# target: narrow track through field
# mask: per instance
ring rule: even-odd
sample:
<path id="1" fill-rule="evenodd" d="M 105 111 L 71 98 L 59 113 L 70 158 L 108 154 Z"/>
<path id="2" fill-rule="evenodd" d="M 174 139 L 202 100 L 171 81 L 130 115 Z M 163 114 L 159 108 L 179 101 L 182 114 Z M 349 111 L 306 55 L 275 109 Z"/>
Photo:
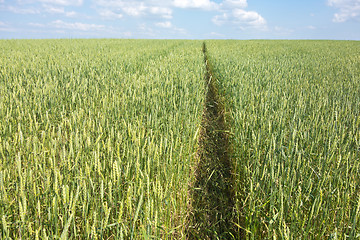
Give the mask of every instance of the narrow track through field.
<path id="1" fill-rule="evenodd" d="M 195 178 L 190 195 L 191 195 L 191 213 L 189 217 L 189 224 L 187 232 L 188 239 L 240 239 L 240 233 L 233 223 L 234 213 L 234 197 L 231 165 L 231 145 L 229 139 L 228 128 L 226 125 L 223 98 L 219 93 L 217 83 L 213 73 L 212 67 L 209 61 L 205 43 L 203 43 L 204 62 L 206 67 L 205 77 L 206 95 L 202 124 L 198 141 L 199 147 L 197 154 L 198 160 L 198 164 L 195 170 Z"/>

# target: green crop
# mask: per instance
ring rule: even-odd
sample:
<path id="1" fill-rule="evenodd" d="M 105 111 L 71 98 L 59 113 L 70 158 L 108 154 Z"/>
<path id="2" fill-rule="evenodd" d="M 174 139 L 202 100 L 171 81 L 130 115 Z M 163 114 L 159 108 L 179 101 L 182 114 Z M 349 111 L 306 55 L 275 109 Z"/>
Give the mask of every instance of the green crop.
<path id="1" fill-rule="evenodd" d="M 228 108 L 232 122 L 234 149 L 233 161 L 236 183 L 238 223 L 249 239 L 350 239 L 360 238 L 360 74 L 360 42 L 330 41 L 208 41 L 208 50 L 224 94 L 228 99 Z"/>
<path id="2" fill-rule="evenodd" d="M 0 40 L 0 239 L 179 239 L 218 236 L 253 239 L 356 239 L 360 236 L 360 42 L 340 41 L 206 41 L 207 53 L 203 55 L 201 41 L 168 40 L 130 40 L 99 39 L 95 40 Z"/>
<path id="3" fill-rule="evenodd" d="M 0 194 L 1 238 L 84 239 L 123 239 L 183 237 L 188 205 L 188 185 L 191 180 L 190 169 L 196 149 L 196 134 L 201 118 L 203 95 L 203 68 L 201 42 L 190 41 L 96 40 L 10 40 L 0 42 Z"/>

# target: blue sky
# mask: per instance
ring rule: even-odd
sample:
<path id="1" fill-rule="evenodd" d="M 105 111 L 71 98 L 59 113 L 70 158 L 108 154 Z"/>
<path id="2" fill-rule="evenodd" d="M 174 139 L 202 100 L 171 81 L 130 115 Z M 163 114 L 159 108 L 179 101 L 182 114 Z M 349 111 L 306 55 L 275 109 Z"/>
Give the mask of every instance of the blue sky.
<path id="1" fill-rule="evenodd" d="M 0 39 L 25 38 L 130 38 L 211 39 L 333 39 L 360 40 L 360 0 L 249 0 L 108 0 L 0 0 Z"/>

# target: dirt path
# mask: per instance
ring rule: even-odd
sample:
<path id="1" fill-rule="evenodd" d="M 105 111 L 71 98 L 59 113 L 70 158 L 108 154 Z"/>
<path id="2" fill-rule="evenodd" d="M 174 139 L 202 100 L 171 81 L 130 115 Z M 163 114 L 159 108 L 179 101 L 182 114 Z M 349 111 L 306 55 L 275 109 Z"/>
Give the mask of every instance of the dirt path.
<path id="1" fill-rule="evenodd" d="M 217 82 L 213 73 L 212 67 L 209 61 L 205 43 L 203 44 L 204 62 L 206 66 L 206 72 L 204 80 L 206 83 L 207 89 L 201 129 L 199 139 L 198 160 L 198 164 L 195 171 L 195 181 L 192 187 L 191 196 L 191 214 L 189 218 L 189 223 L 187 235 L 188 239 L 240 239 L 240 233 L 233 224 L 234 208 L 234 194 L 232 186 L 231 161 L 231 145 L 229 140 L 228 127 L 226 126 L 223 99 L 219 94 Z"/>

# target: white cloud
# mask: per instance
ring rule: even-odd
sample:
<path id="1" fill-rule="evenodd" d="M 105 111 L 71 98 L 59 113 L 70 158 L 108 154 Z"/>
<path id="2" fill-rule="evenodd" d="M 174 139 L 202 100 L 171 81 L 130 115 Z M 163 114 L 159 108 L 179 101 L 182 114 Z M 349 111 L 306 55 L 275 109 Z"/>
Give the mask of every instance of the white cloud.
<path id="1" fill-rule="evenodd" d="M 138 29 L 140 30 L 141 34 L 143 34 L 149 36 L 156 36 L 156 35 L 153 29 L 152 28 L 147 26 L 147 24 L 143 23 L 138 25 Z"/>
<path id="2" fill-rule="evenodd" d="M 306 29 L 315 30 L 316 30 L 316 27 L 311 25 L 310 25 L 306 27 L 308 28 Z"/>
<path id="3" fill-rule="evenodd" d="M 224 0 L 219 6 L 219 13 L 221 14 L 216 15 L 212 18 L 212 22 L 216 25 L 221 26 L 227 24 L 233 25 L 238 28 L 243 30 L 251 28 L 261 30 L 267 30 L 267 25 L 266 20 L 258 13 L 254 11 L 248 11 L 244 9 L 247 7 L 247 0 Z"/>
<path id="4" fill-rule="evenodd" d="M 69 6 L 79 6 L 83 4 L 83 0 L 37 0 L 37 2 L 52 4 L 56 5 Z"/>
<path id="5" fill-rule="evenodd" d="M 223 0 L 222 6 L 226 7 L 235 8 L 246 8 L 247 6 L 247 0 L 225 0 L 224 2 Z"/>
<path id="6" fill-rule="evenodd" d="M 350 19 L 355 19 L 359 17 L 360 15 L 360 6 L 355 6 L 357 7 L 351 8 L 341 9 L 339 13 L 334 14 L 333 22 L 345 22 Z"/>
<path id="7" fill-rule="evenodd" d="M 5 26 L 6 24 L 5 23 L 0 21 L 0 26 Z"/>
<path id="8" fill-rule="evenodd" d="M 159 15 L 163 17 L 163 18 L 170 19 L 172 18 L 172 10 L 170 8 L 162 7 L 150 7 L 149 10 L 149 12 L 155 15 Z"/>
<path id="9" fill-rule="evenodd" d="M 21 8 L 12 6 L 8 6 L 6 10 L 7 10 L 13 13 L 18 14 L 38 14 L 41 12 L 37 9 L 33 8 Z"/>
<path id="10" fill-rule="evenodd" d="M 82 23 L 78 22 L 72 23 L 68 23 L 61 20 L 58 20 L 51 22 L 49 25 L 55 28 L 60 29 L 64 29 L 82 31 L 94 31 L 105 30 L 106 27 L 104 25 L 90 24 Z"/>
<path id="11" fill-rule="evenodd" d="M 42 28 L 47 26 L 43 24 L 30 22 L 31 23 L 28 23 L 29 26 L 33 27 Z"/>
<path id="12" fill-rule="evenodd" d="M 25 5 L 23 4 L 28 4 L 41 3 L 54 5 L 69 6 L 79 6 L 83 5 L 83 0 L 17 0 L 18 4 Z"/>
<path id="13" fill-rule="evenodd" d="M 115 37 L 126 37 L 126 38 L 130 37 L 134 34 L 129 31 L 123 31 L 120 29 L 115 27 L 95 24 L 91 24 L 79 22 L 66 22 L 62 20 L 57 20 L 45 24 L 41 23 L 37 23 L 31 22 L 27 24 L 30 28 L 30 32 L 52 33 L 65 34 L 75 34 L 79 36 L 89 36 L 89 34 L 92 36 L 96 36 L 103 37 L 105 33 Z"/>
<path id="14" fill-rule="evenodd" d="M 356 4 L 356 2 L 360 3 L 359 2 L 358 0 L 328 0 L 328 4 L 331 6 L 338 7 L 342 7 Z"/>
<path id="15" fill-rule="evenodd" d="M 333 22 L 345 22 L 351 19 L 360 19 L 360 0 L 328 0 L 328 5 L 335 8 L 339 9 L 339 12 L 335 13 L 333 18 Z"/>
<path id="16" fill-rule="evenodd" d="M 170 21 L 166 21 L 164 22 L 159 22 L 155 24 L 156 26 L 164 28 L 171 28 L 172 27 L 172 23 Z"/>
<path id="17" fill-rule="evenodd" d="M 173 4 L 174 4 L 175 7 L 182 8 L 197 8 L 207 10 L 211 10 L 216 9 L 218 8 L 218 4 L 209 0 L 174 0 Z"/>
<path id="18" fill-rule="evenodd" d="M 186 35 L 188 34 L 186 30 L 182 28 L 179 28 L 175 26 L 169 21 L 165 21 L 161 22 L 156 22 L 154 25 L 159 28 L 165 29 L 166 33 L 172 35 Z M 155 33 L 155 36 L 159 36 L 159 33 L 160 35 L 162 31 L 158 29 L 159 30 L 156 30 L 152 33 Z"/>
<path id="19" fill-rule="evenodd" d="M 235 9 L 231 11 L 227 11 L 220 15 L 217 15 L 212 19 L 213 23 L 219 26 L 229 23 L 234 25 L 240 28 L 241 29 L 254 28 L 258 29 L 265 30 L 267 25 L 266 20 L 258 13 L 254 11 L 248 11 L 238 8 Z"/>
<path id="20" fill-rule="evenodd" d="M 78 16 L 78 13 L 74 11 L 69 11 L 71 12 L 65 12 L 65 16 L 70 17 L 74 17 Z"/>
<path id="21" fill-rule="evenodd" d="M 266 25 L 266 21 L 265 20 L 261 15 L 254 11 L 246 11 L 242 9 L 235 9 L 233 12 L 233 16 L 234 16 L 236 20 L 235 21 L 242 24 L 247 24 L 251 26 L 258 27 L 262 27 Z"/>
<path id="22" fill-rule="evenodd" d="M 155 23 L 155 26 L 162 28 L 168 29 L 172 31 L 169 32 L 173 34 L 176 33 L 174 34 L 178 33 L 176 34 L 186 35 L 187 33 L 187 31 L 185 29 L 181 28 L 179 28 L 175 26 L 169 21 L 165 21 L 163 22 L 159 22 Z"/>
<path id="23" fill-rule="evenodd" d="M 15 6 L 11 6 L 1 7 L 0 9 L 3 9 L 10 12 L 17 14 L 47 14 L 45 13 L 52 14 L 59 14 L 63 15 L 67 17 L 73 17 L 78 16 L 78 13 L 74 11 L 67 12 L 63 6 L 44 4 L 43 4 L 35 8 L 34 6 L 28 7 L 24 7 L 26 8 Z"/>
<path id="24" fill-rule="evenodd" d="M 216 13 L 212 20 L 214 24 L 221 26 L 221 25 L 226 24 L 235 25 L 239 28 L 243 29 L 248 28 L 265 29 L 267 24 L 265 19 L 258 13 L 254 11 L 248 11 L 244 10 L 248 5 L 246 0 L 222 0 L 221 2 L 213 0 L 135 0 L 97 0 L 94 4 L 103 10 L 98 11 L 100 16 L 112 19 L 129 16 L 141 18 L 145 18 L 149 17 L 154 19 L 154 25 L 158 27 L 169 27 L 169 21 L 158 21 L 157 18 L 164 19 L 172 19 L 173 11 L 174 8 L 189 8 L 209 11 L 213 11 Z M 173 25 L 171 29 L 175 29 Z"/>
<path id="25" fill-rule="evenodd" d="M 43 4 L 43 11 L 47 13 L 54 14 L 61 14 L 66 16 L 67 17 L 74 17 L 78 16 L 78 13 L 74 11 L 67 12 L 64 7 L 55 6 L 51 5 Z"/>
<path id="26" fill-rule="evenodd" d="M 139 5 L 135 4 L 132 4 L 128 6 L 123 7 L 122 9 L 127 15 L 134 16 L 139 16 L 144 14 L 147 8 L 144 3 L 140 3 Z"/>
<path id="27" fill-rule="evenodd" d="M 107 19 L 118 19 L 123 18 L 123 15 L 121 14 L 116 13 L 108 9 L 104 9 L 99 11 L 100 16 L 101 16 Z"/>
<path id="28" fill-rule="evenodd" d="M 105 9 L 126 15 L 136 17 L 145 17 L 150 15 L 162 18 L 168 19 L 172 18 L 172 9 L 170 8 L 171 4 L 169 4 L 166 0 L 163 4 L 161 1 L 152 0 L 154 1 L 144 1 L 118 0 L 120 1 L 112 0 L 98 0 L 95 4 L 103 9 Z"/>
<path id="29" fill-rule="evenodd" d="M 223 13 L 222 15 L 217 15 L 213 17 L 212 22 L 217 25 L 220 26 L 226 23 L 229 19 L 229 17 L 227 13 Z"/>
<path id="30" fill-rule="evenodd" d="M 56 7 L 48 5 L 45 5 L 43 6 L 45 11 L 52 14 L 64 14 L 65 12 L 65 11 L 64 7 Z"/>

